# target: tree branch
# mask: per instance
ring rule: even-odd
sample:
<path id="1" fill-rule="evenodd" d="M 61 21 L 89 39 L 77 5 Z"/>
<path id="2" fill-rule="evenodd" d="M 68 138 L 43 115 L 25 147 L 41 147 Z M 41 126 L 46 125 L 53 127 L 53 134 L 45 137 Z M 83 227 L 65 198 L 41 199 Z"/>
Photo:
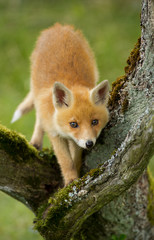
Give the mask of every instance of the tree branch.
<path id="1" fill-rule="evenodd" d="M 13 131 L 11 131 L 0 125 L 0 181 L 0 190 L 6 193 L 15 198 L 23 203 L 28 207 L 35 212 L 42 203 L 49 198 L 53 192 L 57 190 L 62 184 L 62 179 L 60 173 L 59 167 L 54 156 L 52 152 L 46 151 L 38 153 L 35 148 L 29 145 L 25 138 Z"/>
<path id="2" fill-rule="evenodd" d="M 98 164 L 103 163 L 100 167 L 92 171 L 86 176 L 61 191 L 49 200 L 49 204 L 45 211 L 40 212 L 37 220 L 36 227 L 46 239 L 61 239 L 69 239 L 75 235 L 80 229 L 84 221 L 95 212 L 114 198 L 118 196 L 132 185 L 142 173 L 146 167 L 151 156 L 154 148 L 152 109 L 152 79 L 154 79 L 153 66 L 153 57 L 154 53 L 153 38 L 153 2 L 149 0 L 142 3 L 142 14 L 141 18 L 142 28 L 140 54 L 139 56 L 136 45 L 128 60 L 128 67 L 125 68 L 126 74 L 120 78 L 114 83 L 110 98 L 111 120 L 107 128 L 104 130 L 98 143 L 92 152 L 86 155 L 85 159 L 85 163 L 88 168 L 97 167 Z M 126 99 L 128 108 L 124 114 L 122 111 Z M 113 151 L 116 154 L 112 155 Z"/>
<path id="3" fill-rule="evenodd" d="M 153 133 L 154 118 L 152 118 L 152 113 L 143 116 L 130 131 L 126 139 L 117 151 L 115 155 L 99 168 L 91 171 L 85 176 L 77 181 L 76 181 L 66 188 L 59 191 L 55 196 L 55 198 L 50 198 L 48 206 L 45 212 L 43 211 L 43 215 L 39 214 L 41 217 L 37 219 L 36 227 L 46 239 L 66 239 L 70 239 L 75 233 L 79 231 L 82 224 L 88 217 L 125 191 L 135 182 L 148 164 L 148 160 L 151 156 L 154 148 Z"/>
<path id="4" fill-rule="evenodd" d="M 62 184 L 62 180 L 58 166 L 52 153 L 41 152 L 39 153 L 27 143 L 25 139 L 14 132 L 8 130 L 1 126 L 0 131 L 0 189 L 22 202 L 33 210 L 37 214 L 36 227 L 43 236 L 47 239 L 69 239 L 77 233 L 86 219 L 101 208 L 130 187 L 135 182 L 145 169 L 152 154 L 154 142 L 153 133 L 152 100 L 152 79 L 154 79 L 153 66 L 153 57 L 154 51 L 152 31 L 153 27 L 153 2 L 150 0 L 143 0 L 141 22 L 142 27 L 141 46 L 139 41 L 133 50 L 128 60 L 128 65 L 125 69 L 126 74 L 116 80 L 113 84 L 109 104 L 111 118 L 109 124 L 103 131 L 94 149 L 90 152 L 85 152 L 84 158 L 85 162 L 83 169 L 83 173 L 93 168 L 91 171 L 67 187 L 58 191 L 52 199 L 53 194 Z"/>

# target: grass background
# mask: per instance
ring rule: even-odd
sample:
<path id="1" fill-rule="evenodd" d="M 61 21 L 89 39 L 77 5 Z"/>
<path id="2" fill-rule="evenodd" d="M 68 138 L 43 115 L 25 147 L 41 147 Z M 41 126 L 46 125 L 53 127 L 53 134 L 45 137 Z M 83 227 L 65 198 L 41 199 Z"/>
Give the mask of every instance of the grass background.
<path id="1" fill-rule="evenodd" d="M 25 135 L 29 141 L 33 130 L 35 118 L 34 112 L 32 112 L 16 123 L 12 125 L 10 123 L 14 110 L 29 90 L 30 66 L 29 58 L 35 43 L 37 37 L 40 31 L 52 25 L 56 22 L 64 24 L 73 24 L 77 28 L 81 29 L 86 37 L 89 41 L 92 48 L 94 50 L 100 73 L 100 80 L 109 79 L 110 83 L 115 80 L 118 76 L 123 75 L 127 57 L 140 35 L 140 16 L 141 0 L 83 0 L 23 0 L 0 0 L 0 91 L 0 123 Z M 32 228 L 32 224 L 33 214 L 25 207 L 20 203 L 4 194 L 0 192 L 0 239 L 5 240 L 16 240 L 20 239 L 25 240 L 40 240 L 41 238 Z M 50 146 L 46 137 L 44 145 Z M 151 167 L 154 173 L 154 165 L 151 160 Z"/>

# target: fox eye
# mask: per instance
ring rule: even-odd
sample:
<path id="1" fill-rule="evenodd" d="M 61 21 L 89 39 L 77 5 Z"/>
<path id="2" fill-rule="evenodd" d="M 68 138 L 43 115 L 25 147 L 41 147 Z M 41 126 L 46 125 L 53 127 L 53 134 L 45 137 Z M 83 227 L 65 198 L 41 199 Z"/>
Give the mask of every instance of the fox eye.
<path id="1" fill-rule="evenodd" d="M 77 122 L 70 122 L 70 126 L 73 128 L 77 128 L 79 126 Z"/>
<path id="2" fill-rule="evenodd" d="M 98 125 L 99 121 L 97 119 L 93 119 L 95 120 L 92 120 L 92 126 Z"/>

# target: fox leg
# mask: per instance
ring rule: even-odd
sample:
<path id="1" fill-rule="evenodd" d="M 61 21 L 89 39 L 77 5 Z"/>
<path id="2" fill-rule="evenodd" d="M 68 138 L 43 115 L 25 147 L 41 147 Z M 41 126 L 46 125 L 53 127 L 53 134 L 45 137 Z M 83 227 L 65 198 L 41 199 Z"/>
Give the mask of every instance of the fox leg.
<path id="1" fill-rule="evenodd" d="M 68 146 L 68 142 L 67 140 L 62 138 L 58 136 L 54 137 L 49 136 L 51 142 L 56 156 L 59 164 L 61 168 L 62 174 L 64 178 L 65 186 L 69 184 L 72 181 L 77 178 L 78 178 L 78 175 L 76 167 L 71 157 L 70 152 Z"/>
<path id="2" fill-rule="evenodd" d="M 40 120 L 37 114 L 36 115 L 36 121 L 33 134 L 30 142 L 36 149 L 40 150 L 42 147 L 44 132 L 40 122 Z"/>
<path id="3" fill-rule="evenodd" d="M 83 149 L 76 144 L 73 140 L 68 140 L 69 145 L 69 149 L 72 159 L 75 164 L 77 169 L 78 175 L 80 174 L 80 170 L 82 162 L 82 153 Z"/>

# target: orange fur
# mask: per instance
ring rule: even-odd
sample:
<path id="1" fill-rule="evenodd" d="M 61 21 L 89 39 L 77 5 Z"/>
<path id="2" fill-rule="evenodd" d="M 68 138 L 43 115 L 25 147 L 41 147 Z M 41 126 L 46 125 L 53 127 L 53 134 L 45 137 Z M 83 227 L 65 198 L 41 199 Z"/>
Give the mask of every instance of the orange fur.
<path id="1" fill-rule="evenodd" d="M 108 121 L 108 111 L 106 107 L 106 103 L 108 94 L 108 83 L 106 80 L 96 87 L 94 86 L 98 80 L 98 72 L 93 53 L 84 37 L 80 31 L 75 31 L 72 26 L 62 26 L 59 24 L 55 24 L 54 26 L 42 32 L 37 42 L 31 58 L 31 94 L 36 111 L 36 123 L 34 133 L 32 137 L 31 143 L 37 147 L 41 147 L 44 130 L 47 133 L 52 144 L 63 174 L 64 180 L 66 185 L 79 176 L 81 161 L 82 148 L 89 148 L 90 146 L 95 144 L 96 139 L 100 133 L 101 129 L 105 126 Z M 70 125 L 71 122 L 75 122 L 79 125 L 75 128 Z M 93 120 L 98 120 L 97 124 L 93 125 Z"/>

